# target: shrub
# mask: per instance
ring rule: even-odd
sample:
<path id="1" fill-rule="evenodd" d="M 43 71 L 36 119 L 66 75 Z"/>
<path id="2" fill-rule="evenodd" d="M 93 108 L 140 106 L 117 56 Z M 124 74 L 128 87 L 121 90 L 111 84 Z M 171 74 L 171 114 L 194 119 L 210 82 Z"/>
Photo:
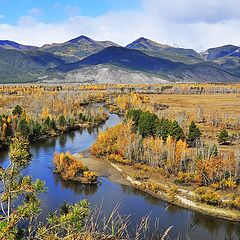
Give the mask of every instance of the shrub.
<path id="1" fill-rule="evenodd" d="M 200 201 L 205 203 L 209 205 L 213 205 L 215 206 L 220 204 L 221 203 L 221 199 L 219 194 L 215 191 L 209 188 L 205 187 L 200 187 L 195 190 L 195 192 L 197 195 L 197 199 Z"/>
<path id="2" fill-rule="evenodd" d="M 184 184 L 189 183 L 190 183 L 194 181 L 194 175 L 192 173 L 188 173 L 180 172 L 178 174 L 177 181 L 181 183 L 186 183 Z"/>
<path id="3" fill-rule="evenodd" d="M 155 193 L 162 192 L 166 193 L 167 192 L 165 187 L 157 183 L 149 182 L 145 182 L 147 183 L 144 183 L 141 185 L 142 187 Z"/>
<path id="4" fill-rule="evenodd" d="M 60 153 L 55 153 L 54 157 L 53 162 L 55 166 L 55 171 L 60 174 L 62 178 L 66 180 L 69 179 L 73 179 L 79 176 L 81 176 L 82 173 L 87 170 L 86 168 L 81 161 L 72 156 L 69 152 L 65 152 L 67 153 L 63 153 L 59 154 Z"/>
<path id="5" fill-rule="evenodd" d="M 177 186 L 172 186 L 168 188 L 167 192 L 169 199 L 170 202 L 174 202 L 176 198 L 177 192 L 178 194 L 178 190 Z"/>
<path id="6" fill-rule="evenodd" d="M 135 180 L 145 180 L 149 178 L 146 174 L 147 173 L 143 170 L 139 170 L 141 171 L 137 171 L 132 174 Z"/>
<path id="7" fill-rule="evenodd" d="M 238 197 L 235 197 L 231 200 L 227 202 L 227 206 L 230 206 L 232 208 L 237 208 L 235 209 L 240 210 L 240 196 L 236 196 Z"/>
<path id="8" fill-rule="evenodd" d="M 212 184 L 211 183 L 211 187 L 213 187 L 215 189 L 220 190 L 235 189 L 237 187 L 236 182 L 230 179 L 223 179 L 219 182 L 216 182 Z"/>
<path id="9" fill-rule="evenodd" d="M 94 172 L 89 171 L 85 171 L 84 173 L 83 171 L 83 176 L 81 182 L 85 184 L 96 184 L 98 181 L 98 177 L 96 173 Z"/>
<path id="10" fill-rule="evenodd" d="M 115 162 L 122 164 L 124 164 L 128 165 L 132 163 L 130 160 L 124 159 L 121 155 L 115 154 L 111 154 L 106 158 L 110 161 Z"/>

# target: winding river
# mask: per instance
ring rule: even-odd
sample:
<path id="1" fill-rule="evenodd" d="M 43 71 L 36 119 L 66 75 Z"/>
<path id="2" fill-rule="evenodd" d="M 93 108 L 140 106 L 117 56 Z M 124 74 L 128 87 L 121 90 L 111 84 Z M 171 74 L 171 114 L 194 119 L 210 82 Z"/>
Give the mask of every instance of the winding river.
<path id="1" fill-rule="evenodd" d="M 77 183 L 61 180 L 53 171 L 52 161 L 54 152 L 65 152 L 76 153 L 87 149 L 95 142 L 99 129 L 104 130 L 117 124 L 121 120 L 117 115 L 111 114 L 109 120 L 99 128 L 91 129 L 83 129 L 67 133 L 58 137 L 46 139 L 31 145 L 31 151 L 34 157 L 29 167 L 24 170 L 24 174 L 30 175 L 35 179 L 39 178 L 45 182 L 48 189 L 47 193 L 42 194 L 41 197 L 43 204 L 43 211 L 42 218 L 63 204 L 65 201 L 69 203 L 74 203 L 83 199 L 88 199 L 92 205 L 101 205 L 105 215 L 108 215 L 117 204 L 120 204 L 119 209 L 120 214 L 125 215 L 130 215 L 132 229 L 140 222 L 142 217 L 151 214 L 152 226 L 158 218 L 160 227 L 163 230 L 173 225 L 171 232 L 172 239 L 181 233 L 185 240 L 185 233 L 190 225 L 195 225 L 190 232 L 190 239 L 195 240 L 212 240 L 237 239 L 236 234 L 237 224 L 207 216 L 171 205 L 142 192 L 136 190 L 131 187 L 114 183 L 103 177 L 102 182 L 99 186 L 84 186 Z M 6 165 L 9 160 L 7 151 L 1 151 L 0 154 L 1 165 Z"/>

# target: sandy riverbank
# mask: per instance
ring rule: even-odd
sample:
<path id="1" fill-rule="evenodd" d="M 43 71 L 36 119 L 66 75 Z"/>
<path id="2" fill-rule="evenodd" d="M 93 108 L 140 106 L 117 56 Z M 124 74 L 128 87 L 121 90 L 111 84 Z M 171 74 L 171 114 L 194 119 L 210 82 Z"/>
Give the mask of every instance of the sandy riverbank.
<path id="1" fill-rule="evenodd" d="M 80 153 L 74 154 L 75 157 L 79 159 L 88 167 L 90 171 L 92 171 L 96 172 L 99 177 L 105 177 L 114 182 L 125 185 L 131 185 L 131 183 L 125 178 L 121 172 L 120 172 L 115 168 L 107 161 L 103 160 L 99 160 L 90 154 L 89 150 L 86 150 Z"/>
<path id="2" fill-rule="evenodd" d="M 175 205 L 188 209 L 199 212 L 203 214 L 223 219 L 231 221 L 240 222 L 240 211 L 211 206 L 194 201 L 193 197 L 194 193 L 192 191 L 188 191 L 179 188 L 174 201 L 165 193 L 159 191 L 158 193 L 153 192 L 147 189 L 143 189 L 141 186 L 142 181 L 137 181 L 130 177 L 130 173 L 126 172 L 126 168 L 118 164 L 114 164 L 109 162 L 105 160 L 100 160 L 95 157 L 91 154 L 89 150 L 87 150 L 80 153 L 73 155 L 78 158 L 92 171 L 96 172 L 99 177 L 105 177 L 114 182 L 125 185 L 131 186 L 139 190 L 146 192 L 146 193 Z"/>

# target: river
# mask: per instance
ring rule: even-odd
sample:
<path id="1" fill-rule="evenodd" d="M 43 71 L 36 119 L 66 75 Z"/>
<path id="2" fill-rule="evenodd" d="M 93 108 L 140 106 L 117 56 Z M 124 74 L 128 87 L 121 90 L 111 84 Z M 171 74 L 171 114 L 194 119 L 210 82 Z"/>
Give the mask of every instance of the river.
<path id="1" fill-rule="evenodd" d="M 41 217 L 45 217 L 48 213 L 55 210 L 65 202 L 74 203 L 83 199 L 88 199 L 92 206 L 102 204 L 102 209 L 105 215 L 108 215 L 117 204 L 120 204 L 119 209 L 120 214 L 125 215 L 130 215 L 131 225 L 132 229 L 140 222 L 142 217 L 150 214 L 152 226 L 158 218 L 160 227 L 163 230 L 173 225 L 170 236 L 174 239 L 179 233 L 184 237 L 190 224 L 196 224 L 190 233 L 191 240 L 225 240 L 226 238 L 237 239 L 235 232 L 237 224 L 211 217 L 175 206 L 169 204 L 140 191 L 136 190 L 131 187 L 114 183 L 105 178 L 101 178 L 102 182 L 99 186 L 86 186 L 73 182 L 61 180 L 57 175 L 53 173 L 53 169 L 52 160 L 55 152 L 64 152 L 68 151 L 73 154 L 88 149 L 94 143 L 98 134 L 99 130 L 104 130 L 117 124 L 121 120 L 117 115 L 111 114 L 109 120 L 99 128 L 91 129 L 84 129 L 73 131 L 57 137 L 42 140 L 31 145 L 31 152 L 33 155 L 33 159 L 28 167 L 24 170 L 23 174 L 30 175 L 35 179 L 38 178 L 46 182 L 47 192 L 41 195 L 41 199 L 43 203 L 43 213 Z M 9 160 L 8 151 L 0 151 L 1 166 L 6 166 Z"/>

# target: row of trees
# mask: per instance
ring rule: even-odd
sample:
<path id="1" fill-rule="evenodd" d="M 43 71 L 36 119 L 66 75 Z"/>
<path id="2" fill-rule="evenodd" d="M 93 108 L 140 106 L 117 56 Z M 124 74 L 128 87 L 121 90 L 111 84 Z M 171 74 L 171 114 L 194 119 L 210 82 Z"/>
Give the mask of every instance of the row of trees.
<path id="1" fill-rule="evenodd" d="M 177 141 L 186 139 L 187 143 L 191 146 L 195 146 L 198 140 L 199 142 L 201 135 L 201 133 L 199 129 L 193 121 L 190 125 L 187 137 L 184 134 L 183 130 L 176 120 L 172 121 L 168 119 L 163 118 L 159 119 L 156 114 L 151 113 L 149 112 L 145 112 L 141 110 L 132 109 L 127 112 L 127 119 L 131 119 L 133 122 L 133 126 L 135 131 L 136 131 L 144 138 L 149 136 L 162 138 L 165 142 L 168 136 L 170 136 Z"/>
<path id="2" fill-rule="evenodd" d="M 51 116 L 45 108 L 43 111 L 42 116 L 40 120 L 35 120 L 28 115 L 26 113 L 18 104 L 13 110 L 11 115 L 6 115 L 4 114 L 0 116 L 0 145 L 8 145 L 10 142 L 12 137 L 14 137 L 15 133 L 18 132 L 23 136 L 27 137 L 31 140 L 36 139 L 43 135 L 54 135 L 60 132 L 73 128 L 78 125 L 82 123 L 86 123 L 90 124 L 99 123 L 106 120 L 107 116 L 101 108 L 96 112 L 83 110 L 78 112 L 77 116 L 67 116 L 65 117 L 62 113 L 57 119 Z"/>

